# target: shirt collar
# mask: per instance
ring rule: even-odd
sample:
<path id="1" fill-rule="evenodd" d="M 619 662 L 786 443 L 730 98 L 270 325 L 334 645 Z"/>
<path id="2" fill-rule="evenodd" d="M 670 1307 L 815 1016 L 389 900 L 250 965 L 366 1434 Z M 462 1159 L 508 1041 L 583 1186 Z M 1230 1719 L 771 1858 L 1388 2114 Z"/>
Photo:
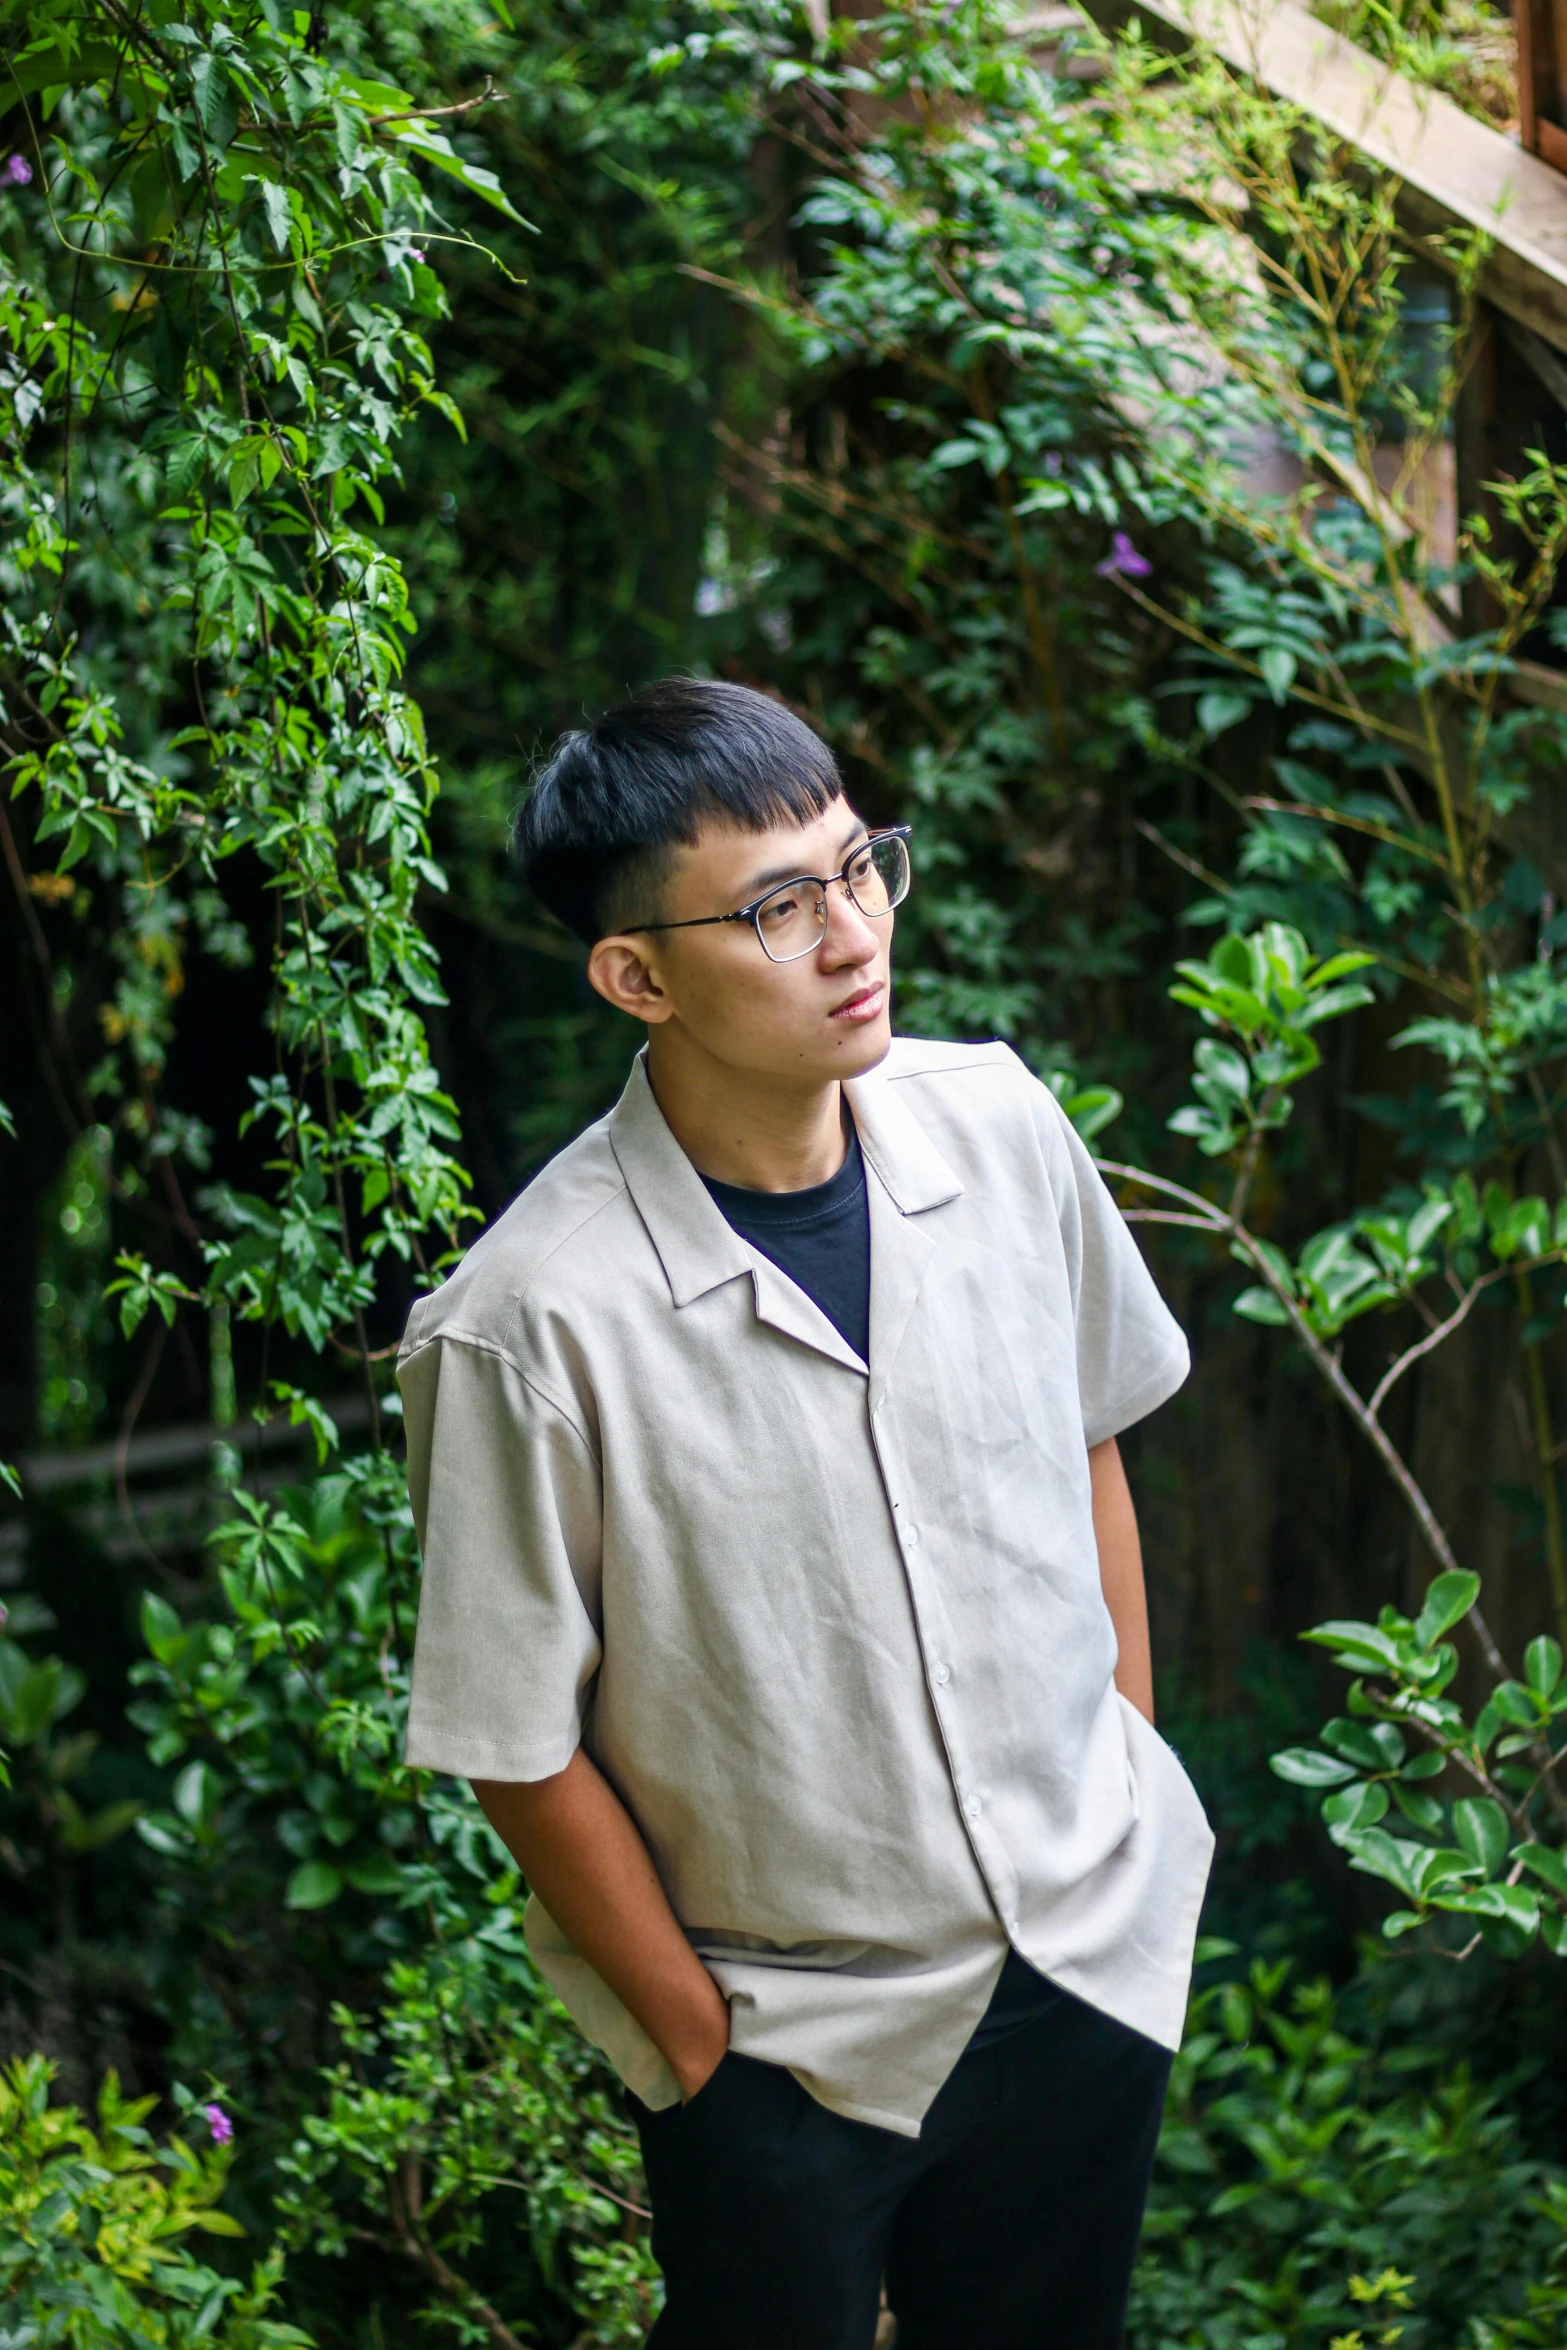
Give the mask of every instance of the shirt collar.
<path id="1" fill-rule="evenodd" d="M 752 1255 L 722 1214 L 665 1121 L 647 1078 L 645 1047 L 637 1053 L 627 1085 L 609 1121 L 609 1139 L 629 1191 L 661 1261 L 676 1306 L 684 1306 L 722 1283 L 752 1271 Z"/>
<path id="2" fill-rule="evenodd" d="M 609 1120 L 609 1139 L 629 1191 L 663 1265 L 675 1305 L 682 1306 L 731 1279 L 754 1271 L 753 1255 L 722 1214 L 665 1121 L 647 1078 L 645 1047 L 638 1053 L 625 1089 Z M 899 1094 L 884 1065 L 845 1085 L 864 1153 L 900 1213 L 907 1217 L 948 1202 L 964 1188 Z"/>
<path id="3" fill-rule="evenodd" d="M 847 1082 L 845 1088 L 864 1153 L 902 1214 L 907 1217 L 944 1204 L 961 1195 L 964 1187 L 903 1098 L 901 1089 L 884 1061 L 865 1075 Z"/>

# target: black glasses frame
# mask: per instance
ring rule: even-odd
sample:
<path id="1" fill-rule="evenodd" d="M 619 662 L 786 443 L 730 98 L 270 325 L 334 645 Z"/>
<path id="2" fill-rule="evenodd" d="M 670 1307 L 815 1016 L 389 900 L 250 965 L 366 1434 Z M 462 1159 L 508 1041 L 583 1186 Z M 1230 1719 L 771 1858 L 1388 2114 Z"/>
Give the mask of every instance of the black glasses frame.
<path id="1" fill-rule="evenodd" d="M 847 897 L 864 919 L 885 919 L 903 899 L 895 900 L 879 910 L 866 909 L 858 902 L 848 878 L 849 867 L 869 849 L 886 840 L 897 839 L 907 843 L 912 836 L 912 826 L 896 825 L 873 832 L 851 850 L 839 872 L 825 877 L 802 873 L 774 885 L 739 910 L 718 916 L 693 918 L 675 922 L 639 922 L 622 924 L 623 933 L 650 932 L 687 927 L 700 927 L 741 922 L 751 925 L 765 954 L 769 953 L 761 936 L 759 918 L 761 910 L 774 897 L 808 882 L 825 894 L 834 882 L 841 883 Z M 802 959 L 810 948 L 783 960 Z M 780 960 L 768 954 L 768 960 Z"/>

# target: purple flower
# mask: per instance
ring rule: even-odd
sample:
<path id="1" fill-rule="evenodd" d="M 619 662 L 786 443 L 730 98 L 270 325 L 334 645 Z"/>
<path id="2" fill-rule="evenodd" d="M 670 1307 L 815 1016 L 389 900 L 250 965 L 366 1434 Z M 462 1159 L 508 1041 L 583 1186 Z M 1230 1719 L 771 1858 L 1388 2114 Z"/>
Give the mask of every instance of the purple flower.
<path id="1" fill-rule="evenodd" d="M 208 2123 L 214 2143 L 220 2147 L 228 2145 L 235 2135 L 232 2122 L 220 2105 L 211 2102 L 201 2109 Z"/>
<path id="2" fill-rule="evenodd" d="M 32 166 L 22 154 L 13 152 L 0 167 L 0 183 L 13 186 L 24 186 L 30 183 L 33 175 Z"/>
<path id="3" fill-rule="evenodd" d="M 1149 560 L 1139 552 L 1125 531 L 1118 529 L 1113 532 L 1110 554 L 1095 567 L 1098 576 L 1109 577 L 1143 578 L 1149 575 L 1153 567 Z"/>
<path id="4" fill-rule="evenodd" d="M 424 264 L 426 256 L 422 249 L 409 247 L 410 257 L 416 264 Z"/>

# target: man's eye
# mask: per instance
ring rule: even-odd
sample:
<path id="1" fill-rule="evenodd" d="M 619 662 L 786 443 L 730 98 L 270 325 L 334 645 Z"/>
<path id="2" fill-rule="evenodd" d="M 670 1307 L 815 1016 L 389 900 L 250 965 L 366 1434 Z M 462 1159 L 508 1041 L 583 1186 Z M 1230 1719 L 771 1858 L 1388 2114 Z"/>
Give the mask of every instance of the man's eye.
<path id="1" fill-rule="evenodd" d="M 759 919 L 770 927 L 775 927 L 798 917 L 804 910 L 805 900 L 802 892 L 790 892 L 768 900 L 759 911 Z"/>
<path id="2" fill-rule="evenodd" d="M 873 868 L 874 861 L 872 852 L 868 846 L 865 850 L 857 852 L 846 867 L 847 876 L 851 885 L 867 880 Z"/>

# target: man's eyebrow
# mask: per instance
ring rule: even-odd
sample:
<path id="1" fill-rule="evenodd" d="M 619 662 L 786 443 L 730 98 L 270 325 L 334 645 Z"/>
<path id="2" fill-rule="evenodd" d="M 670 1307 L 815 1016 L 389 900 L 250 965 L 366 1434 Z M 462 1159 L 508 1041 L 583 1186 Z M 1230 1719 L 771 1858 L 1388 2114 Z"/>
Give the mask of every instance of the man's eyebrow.
<path id="1" fill-rule="evenodd" d="M 805 877 L 798 865 L 775 866 L 751 877 L 742 890 L 742 903 L 772 887 Z M 843 837 L 838 854 L 839 866 L 844 862 L 857 841 L 869 837 L 869 828 L 862 819 Z"/>

